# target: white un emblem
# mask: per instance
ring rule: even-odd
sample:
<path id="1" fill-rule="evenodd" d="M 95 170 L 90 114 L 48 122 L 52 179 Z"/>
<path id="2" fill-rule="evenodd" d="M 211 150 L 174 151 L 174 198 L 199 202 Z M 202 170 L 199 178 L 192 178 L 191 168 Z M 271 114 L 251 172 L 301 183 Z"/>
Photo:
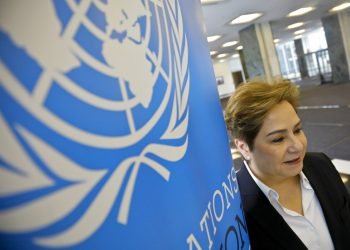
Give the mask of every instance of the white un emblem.
<path id="1" fill-rule="evenodd" d="M 0 15 L 0 133 L 0 234 L 9 236 L 28 235 L 35 245 L 47 247 L 62 247 L 73 246 L 93 237 L 109 218 L 114 218 L 114 223 L 126 226 L 135 209 L 132 202 L 142 195 L 135 185 L 141 177 L 139 170 L 146 167 L 168 181 L 170 177 L 169 162 L 179 161 L 186 153 L 188 140 L 187 130 L 189 117 L 188 102 L 190 82 L 190 73 L 188 69 L 188 50 L 180 6 L 176 0 L 153 0 L 137 1 L 123 0 L 39 1 L 4 0 L 1 4 Z"/>

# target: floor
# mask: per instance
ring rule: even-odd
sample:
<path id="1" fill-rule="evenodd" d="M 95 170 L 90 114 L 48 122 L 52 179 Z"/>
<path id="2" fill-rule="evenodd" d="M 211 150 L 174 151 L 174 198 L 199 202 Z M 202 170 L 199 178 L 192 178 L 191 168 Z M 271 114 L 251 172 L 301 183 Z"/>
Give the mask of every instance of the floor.
<path id="1" fill-rule="evenodd" d="M 350 83 L 336 84 L 333 83 L 315 86 L 302 86 L 300 87 L 302 95 L 299 112 L 301 118 L 303 122 L 304 130 L 308 138 L 308 151 L 324 152 L 326 154 L 330 157 L 337 168 L 342 174 L 342 178 L 350 193 Z"/>

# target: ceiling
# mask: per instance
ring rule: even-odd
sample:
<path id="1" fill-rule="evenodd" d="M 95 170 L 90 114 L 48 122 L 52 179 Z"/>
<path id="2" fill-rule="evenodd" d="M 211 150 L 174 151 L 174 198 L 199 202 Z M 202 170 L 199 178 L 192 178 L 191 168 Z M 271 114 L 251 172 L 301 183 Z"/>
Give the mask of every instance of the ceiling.
<path id="1" fill-rule="evenodd" d="M 321 21 L 321 17 L 331 14 L 329 10 L 335 6 L 345 2 L 345 0 L 243 0 L 226 0 L 213 4 L 203 4 L 203 14 L 206 27 L 207 36 L 221 35 L 221 38 L 213 42 L 209 42 L 210 51 L 215 51 L 219 52 L 211 57 L 215 59 L 216 55 L 222 53 L 228 53 L 232 55 L 239 44 L 230 47 L 222 48 L 223 43 L 235 40 L 239 42 L 239 31 L 253 23 L 259 23 L 270 22 L 272 33 L 274 38 L 279 38 L 281 42 L 285 41 L 292 40 L 294 36 L 293 32 L 299 29 L 307 29 L 304 34 L 318 28 L 322 27 Z M 243 14 L 255 13 L 256 12 L 264 13 L 261 17 L 250 23 L 234 25 L 228 25 L 231 20 Z M 300 8 L 311 6 L 316 9 L 302 16 L 294 17 L 287 17 L 288 13 Z M 304 22 L 304 26 L 290 30 L 285 29 L 287 26 L 297 22 Z"/>

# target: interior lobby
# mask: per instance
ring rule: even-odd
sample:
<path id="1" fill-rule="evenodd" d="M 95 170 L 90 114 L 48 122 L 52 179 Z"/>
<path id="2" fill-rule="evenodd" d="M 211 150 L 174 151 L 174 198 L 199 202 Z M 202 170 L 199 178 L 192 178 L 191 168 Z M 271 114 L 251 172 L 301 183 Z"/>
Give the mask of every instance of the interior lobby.
<path id="1" fill-rule="evenodd" d="M 308 151 L 325 152 L 330 157 L 342 176 L 344 182 L 350 191 L 350 91 L 350 82 L 349 78 L 350 66 L 350 17 L 349 2 L 324 0 L 320 1 L 269 1 L 263 4 L 256 0 L 241 2 L 229 0 L 220 1 L 210 0 L 202 0 L 206 32 L 222 107 L 224 109 L 229 98 L 237 86 L 252 79 L 264 79 L 269 81 L 275 78 L 288 79 L 298 85 L 301 91 L 301 104 L 299 111 L 305 132 L 309 139 Z M 231 137 L 231 152 L 236 166 L 241 166 L 241 157 L 235 148 Z"/>

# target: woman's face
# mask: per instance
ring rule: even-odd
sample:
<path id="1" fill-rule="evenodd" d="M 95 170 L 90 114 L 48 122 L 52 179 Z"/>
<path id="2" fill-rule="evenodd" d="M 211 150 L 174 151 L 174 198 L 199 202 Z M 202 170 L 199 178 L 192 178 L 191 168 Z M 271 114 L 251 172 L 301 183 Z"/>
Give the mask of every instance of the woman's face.
<path id="1" fill-rule="evenodd" d="M 254 150 L 248 150 L 248 155 L 250 158 L 250 165 L 251 169 L 257 177 L 267 184 L 272 183 L 279 182 L 299 174 L 303 167 L 303 159 L 305 155 L 307 144 L 307 140 L 301 126 L 301 121 L 291 104 L 286 101 L 283 101 L 272 108 L 268 113 L 254 142 Z"/>

